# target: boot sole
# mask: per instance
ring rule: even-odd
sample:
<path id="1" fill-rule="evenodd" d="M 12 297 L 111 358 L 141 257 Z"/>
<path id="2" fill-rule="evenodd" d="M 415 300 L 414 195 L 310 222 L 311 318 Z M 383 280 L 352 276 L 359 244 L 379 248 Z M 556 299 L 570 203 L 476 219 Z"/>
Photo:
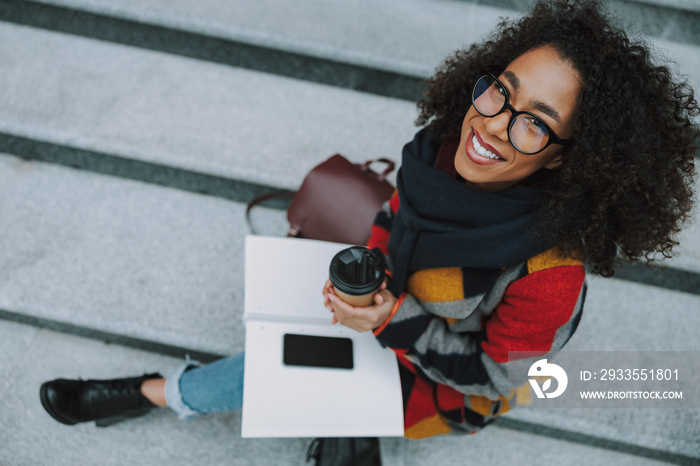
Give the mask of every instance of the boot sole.
<path id="1" fill-rule="evenodd" d="M 107 427 L 124 421 L 142 416 L 149 412 L 151 408 L 145 408 L 143 409 L 134 411 L 130 411 L 116 416 L 94 420 L 97 427 Z"/>
<path id="2" fill-rule="evenodd" d="M 74 425 L 79 423 L 63 417 L 54 410 L 48 398 L 48 383 L 44 383 L 40 389 L 40 397 L 41 403 L 45 410 L 52 418 L 61 423 L 67 425 Z"/>

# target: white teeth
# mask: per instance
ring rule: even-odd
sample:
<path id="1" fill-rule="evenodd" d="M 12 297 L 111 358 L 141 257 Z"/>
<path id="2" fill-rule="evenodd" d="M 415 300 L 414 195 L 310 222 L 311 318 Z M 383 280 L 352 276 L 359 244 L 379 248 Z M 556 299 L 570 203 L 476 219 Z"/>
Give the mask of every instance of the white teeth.
<path id="1" fill-rule="evenodd" d="M 502 160 L 502 158 L 484 148 L 484 147 L 480 145 L 476 136 L 474 136 L 472 140 L 474 148 L 479 155 L 489 158 L 497 160 Z"/>

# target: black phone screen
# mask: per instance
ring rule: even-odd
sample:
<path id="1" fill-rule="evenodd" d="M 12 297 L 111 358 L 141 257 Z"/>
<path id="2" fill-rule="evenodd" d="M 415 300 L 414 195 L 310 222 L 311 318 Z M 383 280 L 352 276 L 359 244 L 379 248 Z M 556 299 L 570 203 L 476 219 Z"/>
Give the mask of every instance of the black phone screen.
<path id="1" fill-rule="evenodd" d="M 283 357 L 284 365 L 348 369 L 353 369 L 353 347 L 351 338 L 330 337 L 294 334 L 284 334 Z"/>

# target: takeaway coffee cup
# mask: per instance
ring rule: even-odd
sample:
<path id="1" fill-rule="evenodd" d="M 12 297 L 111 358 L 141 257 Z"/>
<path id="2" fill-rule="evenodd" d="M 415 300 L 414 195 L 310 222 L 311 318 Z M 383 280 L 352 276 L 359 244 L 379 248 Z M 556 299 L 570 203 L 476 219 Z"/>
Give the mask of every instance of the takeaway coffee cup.
<path id="1" fill-rule="evenodd" d="M 385 276 L 383 258 L 368 248 L 359 246 L 355 246 L 339 251 L 331 261 L 329 276 L 337 295 L 344 301 L 356 307 L 365 307 L 373 304 L 373 297 L 383 283 Z"/>

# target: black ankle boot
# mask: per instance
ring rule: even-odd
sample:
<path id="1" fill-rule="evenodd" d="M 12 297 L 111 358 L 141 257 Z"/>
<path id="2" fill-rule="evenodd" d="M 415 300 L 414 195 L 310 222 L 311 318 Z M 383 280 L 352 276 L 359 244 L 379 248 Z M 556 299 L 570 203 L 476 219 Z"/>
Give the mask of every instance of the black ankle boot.
<path id="1" fill-rule="evenodd" d="M 40 393 L 41 402 L 45 410 L 56 420 L 64 424 L 71 425 L 83 422 L 95 421 L 97 426 L 105 427 L 127 419 L 137 417 L 145 414 L 156 406 L 140 393 L 140 387 L 144 380 L 163 377 L 159 374 L 145 374 L 140 377 L 106 380 L 73 380 L 59 379 L 45 383 L 41 386 Z"/>

